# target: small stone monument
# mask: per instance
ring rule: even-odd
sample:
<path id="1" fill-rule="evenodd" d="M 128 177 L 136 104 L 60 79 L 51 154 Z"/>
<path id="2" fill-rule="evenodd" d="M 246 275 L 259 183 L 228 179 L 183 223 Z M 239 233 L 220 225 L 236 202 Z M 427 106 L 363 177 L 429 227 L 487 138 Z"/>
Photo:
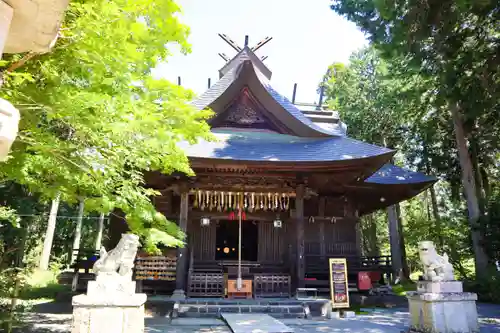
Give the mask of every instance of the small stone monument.
<path id="1" fill-rule="evenodd" d="M 472 293 L 463 292 L 462 282 L 455 280 L 452 266 L 449 262 L 446 253 L 442 256 L 438 255 L 435 249 L 433 242 L 427 241 L 419 242 L 419 251 L 420 259 L 423 265 L 424 273 L 424 280 L 417 283 L 417 292 L 409 292 L 407 296 L 409 303 L 411 322 L 410 332 L 439 333 L 460 333 L 479 332 L 476 303 L 477 295 Z"/>
<path id="2" fill-rule="evenodd" d="M 143 294 L 137 294 L 135 283 L 132 279 L 132 272 L 139 242 L 138 236 L 131 234 L 123 234 L 121 239 L 116 248 L 108 252 L 101 247 L 100 257 L 93 266 L 93 270 L 96 275 L 96 281 L 89 281 L 86 295 L 78 295 L 73 297 L 73 316 L 72 333 L 140 333 L 144 332 L 144 306 L 147 296 Z"/>

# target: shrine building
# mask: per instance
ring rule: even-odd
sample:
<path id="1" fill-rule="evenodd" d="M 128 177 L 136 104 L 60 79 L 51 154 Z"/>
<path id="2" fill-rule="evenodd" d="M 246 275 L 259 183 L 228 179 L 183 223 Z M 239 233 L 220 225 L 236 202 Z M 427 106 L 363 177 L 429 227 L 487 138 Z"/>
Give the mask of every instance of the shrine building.
<path id="1" fill-rule="evenodd" d="M 255 53 L 269 38 L 251 48 L 246 40 L 244 47 L 240 47 L 222 35 L 238 52 L 220 69 L 220 79 L 191 104 L 199 109 L 210 108 L 215 113 L 208 122 L 217 141 L 200 141 L 196 144 L 181 143 L 189 159 L 196 176 L 147 174 L 148 186 L 159 190 L 163 194 L 155 198 L 155 205 L 169 220 L 175 221 L 187 235 L 186 247 L 176 250 L 166 249 L 163 256 L 150 257 L 142 253 L 137 260 L 136 279 L 155 291 L 162 290 L 179 293 L 192 297 L 224 297 L 230 288 L 227 282 L 238 278 L 250 282 L 251 297 L 290 297 L 300 288 L 309 287 L 324 291 L 329 289 L 328 258 L 346 258 L 349 280 L 355 289 L 359 272 L 369 272 L 374 280 L 391 271 L 391 256 L 368 257 L 363 255 L 359 221 L 362 216 L 413 197 L 434 184 L 435 178 L 400 168 L 390 163 L 395 151 L 351 138 L 338 113 L 320 106 L 301 105 L 277 92 L 270 83 L 272 72 Z M 115 245 L 127 225 L 113 217 L 110 222 L 111 246 Z"/>

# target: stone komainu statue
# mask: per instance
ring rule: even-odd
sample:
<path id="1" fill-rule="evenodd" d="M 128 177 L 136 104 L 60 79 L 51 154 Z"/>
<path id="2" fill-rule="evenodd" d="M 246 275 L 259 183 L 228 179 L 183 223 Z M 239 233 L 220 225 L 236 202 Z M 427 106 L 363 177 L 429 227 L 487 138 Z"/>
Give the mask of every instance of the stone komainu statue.
<path id="1" fill-rule="evenodd" d="M 445 253 L 443 256 L 438 255 L 435 249 L 433 242 L 429 241 L 424 241 L 419 243 L 419 251 L 420 259 L 423 265 L 424 273 L 424 280 L 429 281 L 454 281 L 453 266 L 448 262 L 448 257 Z"/>
<path id="2" fill-rule="evenodd" d="M 94 263 L 93 272 L 98 276 L 103 274 L 114 275 L 120 275 L 120 276 L 132 278 L 132 271 L 138 247 L 140 244 L 138 236 L 133 234 L 123 234 L 117 246 L 112 250 L 107 253 L 103 246 L 100 251 L 100 258 Z"/>

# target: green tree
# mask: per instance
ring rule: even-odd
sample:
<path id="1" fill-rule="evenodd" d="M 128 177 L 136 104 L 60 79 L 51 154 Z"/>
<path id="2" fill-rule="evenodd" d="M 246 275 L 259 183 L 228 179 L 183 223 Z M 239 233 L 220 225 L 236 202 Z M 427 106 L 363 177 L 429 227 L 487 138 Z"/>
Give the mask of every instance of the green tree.
<path id="1" fill-rule="evenodd" d="M 434 103 L 433 96 L 429 91 L 434 90 L 435 80 L 422 77 L 416 73 L 409 75 L 402 73 L 404 68 L 398 59 L 384 60 L 372 46 L 352 54 L 347 64 L 333 64 L 328 71 L 326 83 L 327 102 L 341 113 L 342 118 L 349 126 L 349 134 L 359 139 L 380 144 L 388 144 L 400 152 L 396 156 L 396 162 L 406 167 L 438 176 L 442 180 L 422 195 L 406 203 L 400 205 L 399 229 L 402 233 L 407 257 L 408 273 L 418 271 L 418 242 L 424 240 L 433 240 L 437 245 L 439 250 L 449 254 L 451 262 L 462 277 L 470 277 L 468 261 L 471 257 L 469 238 L 470 234 L 464 226 L 466 222 L 459 197 L 456 189 L 460 187 L 460 169 L 453 138 L 453 124 L 449 118 L 435 115 L 439 113 Z M 375 252 L 380 249 L 387 254 L 388 245 L 386 215 L 378 212 L 372 216 L 364 217 L 362 221 L 365 253 Z"/>
<path id="2" fill-rule="evenodd" d="M 416 73 L 421 77 L 435 82 L 427 92 L 435 107 L 434 117 L 452 119 L 456 150 L 458 154 L 463 188 L 466 200 L 477 274 L 485 273 L 488 265 L 488 259 L 480 223 L 480 216 L 484 212 L 485 192 L 483 187 L 488 174 L 479 170 L 489 170 L 491 163 L 486 154 L 480 155 L 479 146 L 498 150 L 498 139 L 489 139 L 492 133 L 498 134 L 498 115 L 500 111 L 500 92 L 497 88 L 500 82 L 500 61 L 498 57 L 500 52 L 499 29 L 500 9 L 498 1 L 481 1 L 449 0 L 445 1 L 387 0 L 333 0 L 332 9 L 356 23 L 368 36 L 370 40 L 382 53 L 386 59 L 400 59 L 405 69 L 405 77 L 411 77 Z"/>
<path id="3" fill-rule="evenodd" d="M 108 212 L 116 208 L 124 211 L 131 230 L 144 237 L 146 247 L 154 250 L 154 242 L 161 242 L 168 245 L 180 245 L 183 235 L 155 209 L 149 198 L 159 193 L 145 187 L 144 173 L 154 171 L 169 173 L 176 171 L 192 174 L 187 158 L 175 143 L 181 140 L 195 141 L 199 137 L 209 137 L 208 125 L 203 121 L 210 113 L 196 110 L 188 104 L 193 94 L 167 81 L 152 78 L 151 69 L 168 57 L 170 45 L 177 44 L 185 52 L 190 51 L 186 39 L 189 30 L 177 20 L 178 7 L 173 1 L 135 0 L 72 1 L 66 14 L 57 43 L 51 53 L 44 55 L 12 55 L 3 60 L 1 69 L 3 82 L 0 94 L 18 107 L 21 112 L 20 134 L 12 150 L 11 158 L 0 166 L 0 176 L 3 181 L 14 181 L 51 200 L 59 194 L 62 201 L 74 204 L 83 196 L 87 211 Z"/>

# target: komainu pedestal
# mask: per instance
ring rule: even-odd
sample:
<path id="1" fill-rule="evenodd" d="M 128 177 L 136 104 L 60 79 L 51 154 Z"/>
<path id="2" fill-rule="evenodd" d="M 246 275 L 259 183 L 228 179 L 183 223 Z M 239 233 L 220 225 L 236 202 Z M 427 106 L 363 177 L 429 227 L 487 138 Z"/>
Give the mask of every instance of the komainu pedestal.
<path id="1" fill-rule="evenodd" d="M 131 279 L 131 271 L 139 242 L 137 236 L 130 234 L 125 234 L 117 247 L 109 252 L 101 251 L 101 256 L 94 266 L 97 280 L 88 282 L 87 294 L 73 297 L 73 316 L 72 333 L 144 333 L 144 305 L 148 296 L 144 294 L 136 294 L 136 283 Z"/>
<path id="2" fill-rule="evenodd" d="M 409 306 L 411 323 L 410 332 L 436 333 L 466 333 L 479 332 L 478 320 L 476 304 L 477 295 L 473 293 L 463 292 L 462 282 L 454 280 L 453 272 L 449 263 L 446 255 L 440 256 L 436 253 L 432 242 L 422 242 L 419 246 L 420 257 L 424 266 L 424 278 L 427 281 L 419 281 L 417 285 L 417 291 L 408 293 L 407 297 L 409 302 Z"/>

